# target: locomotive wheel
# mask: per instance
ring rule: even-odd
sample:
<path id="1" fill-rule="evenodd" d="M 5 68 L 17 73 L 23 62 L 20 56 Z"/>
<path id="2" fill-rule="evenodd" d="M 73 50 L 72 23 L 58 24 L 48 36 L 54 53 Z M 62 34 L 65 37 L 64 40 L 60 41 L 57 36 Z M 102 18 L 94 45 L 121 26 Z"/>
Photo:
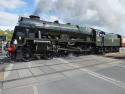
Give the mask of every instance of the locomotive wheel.
<path id="1" fill-rule="evenodd" d="M 53 57 L 53 55 L 50 51 L 48 54 L 47 52 L 46 59 L 52 59 Z"/>
<path id="2" fill-rule="evenodd" d="M 64 57 L 66 57 L 70 54 L 66 51 L 64 52 L 63 52 L 61 56 Z"/>
<path id="3" fill-rule="evenodd" d="M 46 60 L 48 60 L 53 59 L 53 55 L 55 55 L 50 52 L 49 52 L 45 54 L 40 57 Z"/>
<path id="4" fill-rule="evenodd" d="M 75 57 L 79 57 L 80 55 L 78 52 L 74 52 L 73 54 Z"/>
<path id="5" fill-rule="evenodd" d="M 23 57 L 23 61 L 27 62 L 30 61 L 31 57 L 31 51 L 28 49 L 23 49 L 23 55 L 22 53 Z"/>

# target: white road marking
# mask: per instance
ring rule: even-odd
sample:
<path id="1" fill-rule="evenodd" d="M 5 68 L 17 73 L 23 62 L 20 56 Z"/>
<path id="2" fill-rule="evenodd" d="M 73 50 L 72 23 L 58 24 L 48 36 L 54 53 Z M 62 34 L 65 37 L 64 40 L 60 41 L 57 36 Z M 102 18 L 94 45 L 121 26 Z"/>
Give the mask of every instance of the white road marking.
<path id="1" fill-rule="evenodd" d="M 113 84 L 119 87 L 125 88 L 125 83 L 122 82 L 115 79 L 110 78 L 106 76 L 99 74 L 88 69 L 79 69 L 82 70 L 85 72 L 86 72 L 91 75 L 97 78 L 99 78 Z"/>
<path id="2" fill-rule="evenodd" d="M 33 88 L 34 94 L 38 94 L 38 90 L 36 86 L 33 86 Z"/>
<path id="3" fill-rule="evenodd" d="M 4 79 L 5 79 L 9 76 L 11 71 L 8 71 L 4 73 Z M 7 68 L 7 70 L 11 70 L 12 69 L 14 64 L 10 64 Z"/>

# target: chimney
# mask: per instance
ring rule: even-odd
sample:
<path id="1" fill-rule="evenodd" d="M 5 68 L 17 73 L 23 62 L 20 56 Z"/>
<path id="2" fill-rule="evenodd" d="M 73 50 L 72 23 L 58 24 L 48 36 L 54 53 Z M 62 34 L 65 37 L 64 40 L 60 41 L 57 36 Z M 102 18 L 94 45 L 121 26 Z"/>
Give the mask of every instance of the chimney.
<path id="1" fill-rule="evenodd" d="M 31 18 L 29 19 L 40 20 L 40 17 L 35 15 L 30 15 L 29 17 Z"/>
<path id="2" fill-rule="evenodd" d="M 54 23 L 59 24 L 59 21 L 57 20 L 55 20 Z"/>
<path id="3" fill-rule="evenodd" d="M 67 25 L 71 25 L 71 23 L 66 23 Z"/>

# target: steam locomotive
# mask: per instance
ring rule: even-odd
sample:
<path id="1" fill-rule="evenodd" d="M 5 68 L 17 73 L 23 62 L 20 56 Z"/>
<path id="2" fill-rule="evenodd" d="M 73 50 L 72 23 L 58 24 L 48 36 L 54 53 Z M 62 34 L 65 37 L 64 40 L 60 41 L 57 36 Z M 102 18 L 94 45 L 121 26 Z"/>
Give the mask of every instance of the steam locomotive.
<path id="1" fill-rule="evenodd" d="M 70 23 L 65 24 L 61 24 L 57 21 L 51 22 L 40 20 L 40 17 L 32 15 L 29 18 L 25 17 L 20 17 L 18 23 L 17 27 L 16 25 L 15 27 L 13 35 L 11 42 L 11 45 L 15 45 L 13 50 L 10 51 L 12 56 L 14 55 L 16 59 L 21 60 L 28 60 L 35 57 L 40 58 L 52 58 L 56 56 L 66 56 L 71 53 L 75 55 L 84 54 L 94 54 L 112 52 L 117 52 L 122 45 L 122 39 L 121 35 L 109 33 L 96 29 L 87 27 L 83 27 L 78 25 L 73 25 Z"/>

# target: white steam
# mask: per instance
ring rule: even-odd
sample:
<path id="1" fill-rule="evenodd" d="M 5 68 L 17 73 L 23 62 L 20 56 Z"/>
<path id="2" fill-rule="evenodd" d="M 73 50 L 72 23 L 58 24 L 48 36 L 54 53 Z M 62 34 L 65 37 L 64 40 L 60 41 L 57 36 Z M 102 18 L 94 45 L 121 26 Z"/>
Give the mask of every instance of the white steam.
<path id="1" fill-rule="evenodd" d="M 44 16 L 46 15 L 48 19 L 50 15 L 50 18 L 55 17 L 53 18 L 58 18 L 58 19 L 63 21 L 64 22 L 70 22 L 74 24 L 77 24 L 85 26 L 97 27 L 101 28 L 105 30 L 107 30 L 107 32 L 110 32 L 121 33 L 125 34 L 125 13 L 124 8 L 125 10 L 124 4 L 125 6 L 125 1 L 123 0 L 37 0 L 37 8 L 34 14 L 39 15 L 42 17 L 44 14 Z"/>

